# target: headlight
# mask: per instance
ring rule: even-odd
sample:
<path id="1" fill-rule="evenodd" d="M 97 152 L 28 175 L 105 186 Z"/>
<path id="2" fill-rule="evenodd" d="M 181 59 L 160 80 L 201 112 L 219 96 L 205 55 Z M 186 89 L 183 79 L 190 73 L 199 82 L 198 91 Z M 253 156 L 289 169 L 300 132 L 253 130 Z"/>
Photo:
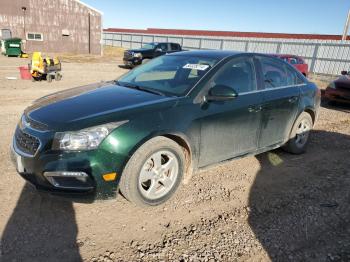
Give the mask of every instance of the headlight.
<path id="1" fill-rule="evenodd" d="M 140 58 L 142 58 L 142 54 L 140 53 L 133 53 L 133 57 Z"/>
<path id="2" fill-rule="evenodd" d="M 331 82 L 328 86 L 329 88 L 336 89 L 336 86 L 334 82 Z"/>
<path id="3" fill-rule="evenodd" d="M 120 122 L 110 123 L 103 125 L 92 127 L 78 131 L 61 132 L 57 132 L 55 135 L 53 144 L 52 149 L 55 150 L 80 151 L 78 150 L 89 150 L 96 149 L 105 138 L 115 129 L 120 126 L 124 124 L 129 121 L 122 121 Z"/>

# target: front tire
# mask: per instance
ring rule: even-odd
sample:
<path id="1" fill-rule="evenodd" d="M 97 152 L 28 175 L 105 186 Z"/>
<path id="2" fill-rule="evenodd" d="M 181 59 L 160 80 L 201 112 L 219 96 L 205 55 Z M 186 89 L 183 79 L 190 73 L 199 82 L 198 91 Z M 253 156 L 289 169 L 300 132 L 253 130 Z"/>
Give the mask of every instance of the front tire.
<path id="1" fill-rule="evenodd" d="M 183 176 L 185 159 L 184 153 L 181 147 L 174 141 L 164 137 L 155 137 L 142 145 L 132 156 L 128 162 L 124 170 L 120 181 L 119 188 L 123 196 L 128 200 L 139 206 L 154 206 L 162 204 L 170 198 L 175 192 L 179 186 Z"/>
<path id="2" fill-rule="evenodd" d="M 291 131 L 290 137 L 289 140 L 283 148 L 286 151 L 293 154 L 301 154 L 305 152 L 309 141 L 309 136 L 313 126 L 313 122 L 312 118 L 310 114 L 306 112 L 302 112 L 295 122 Z"/>
<path id="3" fill-rule="evenodd" d="M 51 75 L 47 75 L 46 78 L 48 83 L 51 83 L 53 79 L 53 76 Z"/>
<path id="4" fill-rule="evenodd" d="M 145 58 L 147 59 L 143 59 L 141 64 L 145 64 L 149 62 L 151 60 L 149 59 Z"/>

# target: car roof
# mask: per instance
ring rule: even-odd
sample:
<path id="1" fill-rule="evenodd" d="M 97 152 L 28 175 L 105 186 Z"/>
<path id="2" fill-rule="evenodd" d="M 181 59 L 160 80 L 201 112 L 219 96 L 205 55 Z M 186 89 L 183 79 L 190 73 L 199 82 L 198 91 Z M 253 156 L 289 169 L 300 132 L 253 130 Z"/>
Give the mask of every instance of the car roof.
<path id="1" fill-rule="evenodd" d="M 172 42 L 151 42 L 147 43 L 144 44 L 151 44 L 155 45 L 162 44 L 175 44 L 180 45 L 178 43 Z"/>
<path id="2" fill-rule="evenodd" d="M 271 56 L 283 58 L 298 58 L 302 59 L 302 57 L 296 55 L 286 54 L 271 54 Z"/>
<path id="3" fill-rule="evenodd" d="M 212 50 L 195 50 L 193 51 L 188 51 L 178 52 L 169 54 L 167 55 L 182 56 L 199 56 L 204 57 L 217 59 L 221 59 L 235 55 L 245 53 L 243 52 L 236 51 Z"/>

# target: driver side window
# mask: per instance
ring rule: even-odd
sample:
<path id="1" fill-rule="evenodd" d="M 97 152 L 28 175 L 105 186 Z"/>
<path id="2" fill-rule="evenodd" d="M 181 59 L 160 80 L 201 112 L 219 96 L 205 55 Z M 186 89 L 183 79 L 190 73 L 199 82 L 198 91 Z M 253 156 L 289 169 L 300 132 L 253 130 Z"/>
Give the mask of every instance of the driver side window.
<path id="1" fill-rule="evenodd" d="M 245 57 L 241 58 L 235 58 L 222 67 L 216 74 L 213 79 L 211 86 L 220 85 L 228 86 L 232 88 L 239 94 L 243 93 L 257 90 L 257 84 L 255 70 L 253 60 L 252 58 Z"/>
<path id="2" fill-rule="evenodd" d="M 166 43 L 160 43 L 162 44 L 158 44 L 157 48 L 159 48 L 164 52 L 168 51 L 167 48 L 168 50 L 167 45 Z"/>

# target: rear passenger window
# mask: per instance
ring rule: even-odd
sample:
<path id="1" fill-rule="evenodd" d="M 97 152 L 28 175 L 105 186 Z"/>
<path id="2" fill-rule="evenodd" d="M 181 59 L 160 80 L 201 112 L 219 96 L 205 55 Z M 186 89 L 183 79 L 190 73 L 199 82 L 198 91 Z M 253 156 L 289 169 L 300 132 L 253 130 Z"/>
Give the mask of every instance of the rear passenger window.
<path id="1" fill-rule="evenodd" d="M 287 74 L 287 84 L 290 85 L 298 85 L 306 83 L 301 79 L 295 71 L 287 67 L 286 66 Z"/>
<path id="2" fill-rule="evenodd" d="M 180 49 L 180 48 L 179 44 L 170 43 L 172 44 L 170 44 L 171 46 L 171 50 L 174 51 L 179 51 Z"/>
<path id="3" fill-rule="evenodd" d="M 260 61 L 262 68 L 263 77 L 264 83 L 264 87 L 267 88 L 275 88 L 287 86 L 289 85 L 285 68 L 285 65 L 277 60 L 270 58 L 264 57 L 260 57 Z"/>
<path id="4" fill-rule="evenodd" d="M 260 57 L 259 59 L 262 67 L 262 71 L 264 80 L 264 84 L 265 88 L 275 88 L 291 86 L 300 84 L 305 83 L 298 77 L 297 73 L 286 65 L 274 59 L 266 57 Z"/>
<path id="5" fill-rule="evenodd" d="M 229 62 L 220 69 L 214 77 L 213 81 L 212 86 L 217 85 L 222 85 L 227 86 L 233 88 L 236 92 L 241 93 L 253 91 L 257 89 L 256 84 L 256 78 L 255 73 L 254 64 L 251 58 L 238 58 L 233 60 Z"/>
<path id="6" fill-rule="evenodd" d="M 158 48 L 163 49 L 161 50 L 165 52 L 168 51 L 168 47 L 166 43 L 162 43 L 158 45 Z"/>

